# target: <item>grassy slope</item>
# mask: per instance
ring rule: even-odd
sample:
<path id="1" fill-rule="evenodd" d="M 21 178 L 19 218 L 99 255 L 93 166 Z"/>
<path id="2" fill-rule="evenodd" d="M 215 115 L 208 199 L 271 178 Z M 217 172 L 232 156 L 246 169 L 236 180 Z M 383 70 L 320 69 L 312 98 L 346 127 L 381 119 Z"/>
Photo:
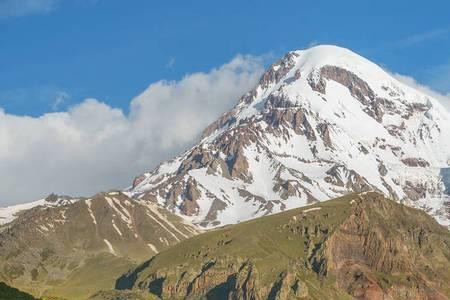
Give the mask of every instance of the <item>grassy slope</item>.
<path id="1" fill-rule="evenodd" d="M 85 299 L 89 296 L 100 290 L 108 290 L 114 288 L 114 283 L 116 278 L 133 267 L 135 267 L 135 263 L 126 259 L 107 254 L 102 254 L 87 261 L 85 265 L 77 270 L 61 284 L 57 285 L 51 289 L 47 290 L 44 295 L 51 295 L 51 297 L 55 297 L 66 298 L 72 300 L 80 300 Z"/>
<path id="2" fill-rule="evenodd" d="M 294 262 L 298 265 L 299 257 L 306 265 L 311 249 L 311 244 L 306 245 L 304 239 L 300 239 L 287 228 L 283 228 L 290 219 L 299 218 L 303 211 L 320 206 L 321 210 L 312 210 L 306 213 L 309 218 L 305 221 L 311 224 L 319 222 L 323 228 L 334 229 L 335 224 L 339 224 L 350 214 L 351 206 L 348 201 L 337 199 L 315 205 L 289 211 L 229 226 L 199 235 L 170 248 L 156 256 L 151 262 L 151 266 L 139 273 L 137 282 L 149 277 L 160 270 L 177 270 L 177 272 L 168 272 L 168 278 L 174 281 L 178 280 L 179 274 L 185 271 L 192 273 L 199 272 L 207 261 L 251 261 L 257 270 L 261 286 L 268 286 L 272 284 L 276 276 L 286 270 Z M 332 295 L 334 299 L 350 299 L 349 296 L 335 288 L 333 280 L 328 278 L 321 283 L 314 272 L 303 268 L 302 280 L 307 283 L 309 289 L 316 299 L 323 299 Z M 323 242 L 322 237 L 312 238 L 315 243 Z"/>
<path id="3" fill-rule="evenodd" d="M 332 271 L 326 263 L 339 265 L 338 257 L 326 257 L 326 251 L 334 244 L 344 245 L 340 258 L 351 255 L 355 250 L 350 245 L 346 255 L 346 230 L 354 225 L 356 203 L 352 199 L 359 199 L 358 195 L 353 194 L 341 198 L 273 215 L 226 227 L 196 236 L 162 252 L 132 273 L 125 275 L 119 279 L 117 287 L 148 290 L 165 298 L 169 297 L 182 298 L 187 294 L 193 299 L 204 297 L 214 299 L 207 295 L 219 286 L 224 289 L 221 296 L 230 292 L 229 279 L 233 274 L 232 284 L 238 282 L 246 262 L 251 263 L 257 288 L 264 296 L 284 293 L 285 300 L 293 297 L 289 289 L 281 286 L 297 281 L 301 282 L 310 299 L 352 299 L 338 284 L 341 274 Z M 374 193 L 365 196 L 367 202 L 361 205 L 364 211 L 361 218 L 368 234 L 365 238 L 382 244 L 369 249 L 370 253 L 356 265 L 365 275 L 361 278 L 345 278 L 351 282 L 350 291 L 358 294 L 358 289 L 372 280 L 377 286 L 381 286 L 384 292 L 394 294 L 397 287 L 408 289 L 416 285 L 433 285 L 433 280 L 444 282 L 437 288 L 448 297 L 450 294 L 445 281 L 449 275 L 445 268 L 450 266 L 450 233 L 421 211 L 405 207 L 386 199 L 380 200 L 380 195 Z M 424 230 L 426 238 L 417 245 L 417 241 L 420 237 L 419 229 Z M 374 260 L 373 265 L 364 265 L 365 260 Z M 392 268 L 392 274 L 383 272 L 384 268 Z M 397 270 L 414 268 L 402 274 Z M 341 241 L 335 239 L 330 241 L 335 232 Z M 351 268 L 336 272 L 354 272 Z M 356 251 L 355 258 L 360 259 L 361 253 Z M 391 242 L 395 248 L 389 254 Z M 298 299 L 304 297 L 297 293 Z M 404 236 L 408 242 L 404 242 Z"/>
<path id="4" fill-rule="evenodd" d="M 169 265 L 200 264 L 204 257 L 208 255 L 215 258 L 224 257 L 240 257 L 244 259 L 253 261 L 262 274 L 277 272 L 276 268 L 282 269 L 293 259 L 298 258 L 300 254 L 305 252 L 305 245 L 303 239 L 297 239 L 287 230 L 280 229 L 288 220 L 305 210 L 320 206 L 322 210 L 312 211 L 306 213 L 315 218 L 327 213 L 332 216 L 326 219 L 322 218 L 321 223 L 324 227 L 340 223 L 349 214 L 350 206 L 348 201 L 332 200 L 320 204 L 269 216 L 260 219 L 256 219 L 233 226 L 229 226 L 197 236 L 177 246 L 170 248 L 162 255 L 158 255 L 152 265 L 152 269 L 162 268 Z M 186 255 L 186 253 L 197 253 L 201 255 Z"/>

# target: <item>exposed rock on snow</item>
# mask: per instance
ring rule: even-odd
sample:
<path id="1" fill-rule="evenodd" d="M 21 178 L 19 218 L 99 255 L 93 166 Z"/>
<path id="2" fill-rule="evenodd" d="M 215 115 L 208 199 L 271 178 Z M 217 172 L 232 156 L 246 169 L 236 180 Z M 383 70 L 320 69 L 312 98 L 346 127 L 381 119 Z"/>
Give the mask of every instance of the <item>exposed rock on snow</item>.
<path id="1" fill-rule="evenodd" d="M 398 81 L 375 64 L 348 50 L 333 46 L 318 46 L 307 50 L 290 52 L 267 70 L 256 87 L 244 95 L 233 109 L 226 113 L 204 131 L 201 141 L 190 150 L 171 161 L 163 163 L 156 169 L 137 178 L 128 193 L 143 200 L 156 202 L 196 223 L 209 227 L 232 223 L 332 198 L 350 192 L 376 190 L 414 207 L 420 207 L 436 217 L 441 224 L 450 225 L 450 214 L 442 208 L 448 206 L 448 173 L 450 153 L 450 114 L 437 100 Z"/>

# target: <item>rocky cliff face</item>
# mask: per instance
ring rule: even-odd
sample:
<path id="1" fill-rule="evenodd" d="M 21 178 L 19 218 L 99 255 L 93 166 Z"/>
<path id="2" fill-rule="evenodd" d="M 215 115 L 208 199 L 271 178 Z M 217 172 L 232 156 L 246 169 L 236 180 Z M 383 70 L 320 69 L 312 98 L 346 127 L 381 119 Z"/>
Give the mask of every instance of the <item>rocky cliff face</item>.
<path id="1" fill-rule="evenodd" d="M 208 232 L 183 242 L 160 253 L 135 270 L 119 278 L 115 288 L 144 292 L 166 299 L 390 299 L 450 299 L 450 233 L 425 213 L 393 202 L 376 193 L 361 193 L 347 196 L 305 208 L 297 209 Z"/>
<path id="2" fill-rule="evenodd" d="M 183 222 L 182 219 L 151 203 L 137 202 L 118 191 L 108 193 L 100 193 L 91 198 L 61 203 L 57 206 L 39 205 L 21 212 L 12 223 L 9 223 L 0 229 L 0 279 L 38 296 L 42 295 L 67 297 L 71 299 L 84 299 L 98 290 L 112 288 L 116 277 L 130 268 L 166 248 L 194 235 L 198 232 L 196 228 Z M 51 202 L 61 198 L 52 194 L 45 202 Z"/>
<path id="3" fill-rule="evenodd" d="M 154 202 L 206 227 L 228 224 L 325 200 L 347 193 L 374 190 L 414 207 L 418 207 L 428 212 L 444 225 L 450 225 L 450 200 L 446 173 L 450 160 L 450 114 L 438 101 L 401 83 L 374 64 L 348 50 L 332 46 L 319 46 L 305 51 L 293 51 L 269 68 L 256 87 L 241 98 L 235 108 L 226 113 L 204 131 L 202 140 L 189 151 L 161 165 L 153 171 L 139 176 L 127 192 L 145 201 Z"/>

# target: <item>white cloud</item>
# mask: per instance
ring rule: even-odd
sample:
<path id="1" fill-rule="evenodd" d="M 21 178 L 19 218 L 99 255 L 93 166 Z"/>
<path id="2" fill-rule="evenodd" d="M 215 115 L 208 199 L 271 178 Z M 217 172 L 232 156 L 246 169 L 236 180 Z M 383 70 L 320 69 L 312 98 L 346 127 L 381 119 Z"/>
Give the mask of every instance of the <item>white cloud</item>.
<path id="1" fill-rule="evenodd" d="M 171 57 L 167 63 L 165 67 L 170 69 L 171 68 L 173 67 L 176 61 L 176 57 Z"/>
<path id="2" fill-rule="evenodd" d="M 450 28 L 446 27 L 447 28 L 438 28 L 428 31 L 414 34 L 404 38 L 395 43 L 397 46 L 402 47 L 406 47 L 415 45 L 423 43 L 428 41 L 437 39 L 445 37 L 450 33 Z"/>
<path id="3" fill-rule="evenodd" d="M 41 14 L 46 14 L 51 12 L 55 10 L 60 4 L 64 0 L 0 0 L 0 19 L 15 17 L 19 17 L 23 16 Z M 90 5 L 94 5 L 101 0 L 76 0 L 75 3 L 79 4 L 84 3 Z"/>
<path id="4" fill-rule="evenodd" d="M 15 17 L 28 15 L 35 14 L 44 14 L 49 12 L 53 10 L 57 4 L 58 0 L 0 0 L 0 18 L 11 17 Z"/>
<path id="5" fill-rule="evenodd" d="M 314 40 L 310 41 L 307 47 L 307 48 L 311 48 L 316 46 L 320 44 L 318 40 Z"/>
<path id="6" fill-rule="evenodd" d="M 52 110 L 55 111 L 57 110 L 65 103 L 71 98 L 69 94 L 63 91 L 57 91 L 56 94 L 55 98 L 52 104 Z"/>
<path id="7" fill-rule="evenodd" d="M 52 192 L 76 195 L 89 195 L 102 190 L 125 187 L 132 181 L 133 177 L 152 168 L 161 161 L 170 158 L 184 150 L 195 142 L 203 128 L 236 103 L 239 97 L 256 83 L 263 70 L 263 65 L 260 59 L 249 56 L 238 56 L 230 62 L 207 73 L 196 73 L 188 75 L 179 81 L 161 81 L 153 84 L 143 93 L 131 101 L 129 116 L 120 111 L 94 99 L 89 99 L 65 112 L 49 113 L 37 118 L 11 115 L 0 109 L 0 206 L 37 199 Z"/>
<path id="8" fill-rule="evenodd" d="M 415 33 L 408 36 L 405 36 L 393 41 L 380 45 L 376 47 L 372 47 L 365 52 L 380 52 L 389 51 L 397 49 L 405 49 L 422 44 L 440 40 L 447 37 L 450 33 L 450 27 L 443 27 L 441 28 L 435 28 L 427 31 Z"/>
<path id="9" fill-rule="evenodd" d="M 45 111 L 49 109 L 55 111 L 67 106 L 71 99 L 70 95 L 64 88 L 48 85 L 41 86 L 31 86 L 18 88 L 7 90 L 0 90 L 0 103 L 9 103 L 10 106 L 18 107 L 27 110 L 31 107 L 39 108 L 38 110 L 44 109 Z M 30 99 L 34 100 L 30 104 Z"/>
<path id="10" fill-rule="evenodd" d="M 418 83 L 415 79 L 409 76 L 402 75 L 398 74 L 392 74 L 395 78 L 401 82 L 422 92 L 438 100 L 450 111 L 450 94 L 445 95 L 441 93 L 426 85 Z"/>
<path id="11" fill-rule="evenodd" d="M 434 88 L 440 91 L 440 92 L 447 93 L 448 93 L 450 97 L 450 63 L 448 63 L 434 68 L 429 72 L 430 74 L 431 79 L 429 83 Z"/>

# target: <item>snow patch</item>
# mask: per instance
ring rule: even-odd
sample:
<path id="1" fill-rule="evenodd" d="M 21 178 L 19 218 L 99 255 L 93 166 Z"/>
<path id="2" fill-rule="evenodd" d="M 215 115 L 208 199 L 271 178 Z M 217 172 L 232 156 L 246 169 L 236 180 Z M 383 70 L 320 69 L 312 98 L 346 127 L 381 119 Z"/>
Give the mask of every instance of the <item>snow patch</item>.
<path id="1" fill-rule="evenodd" d="M 158 253 L 159 253 L 157 249 L 153 244 L 149 243 L 147 245 L 149 246 L 151 250 L 157 254 Z"/>
<path id="2" fill-rule="evenodd" d="M 109 250 L 110 253 L 116 256 L 118 256 L 111 244 L 107 239 L 103 239 L 103 240 L 107 246 Z"/>
<path id="3" fill-rule="evenodd" d="M 94 214 L 91 208 L 92 202 L 92 200 L 91 199 L 87 199 L 85 202 L 87 206 L 88 210 L 89 213 L 92 220 L 95 225 L 97 225 L 97 222 Z"/>
<path id="4" fill-rule="evenodd" d="M 11 222 L 15 219 L 16 219 L 19 213 L 23 211 L 31 209 L 35 207 L 46 205 L 48 203 L 44 200 L 46 199 L 42 199 L 37 201 L 29 203 L 11 206 L 3 208 L 0 208 L 0 225 L 6 224 Z"/>
<path id="5" fill-rule="evenodd" d="M 323 208 L 321 207 L 315 207 L 311 208 L 308 209 L 304 210 L 303 209 L 303 213 L 307 213 L 313 211 L 321 210 Z"/>
<path id="6" fill-rule="evenodd" d="M 114 219 L 112 219 L 112 225 L 115 230 L 121 237 L 123 236 L 121 232 L 115 223 Z"/>

